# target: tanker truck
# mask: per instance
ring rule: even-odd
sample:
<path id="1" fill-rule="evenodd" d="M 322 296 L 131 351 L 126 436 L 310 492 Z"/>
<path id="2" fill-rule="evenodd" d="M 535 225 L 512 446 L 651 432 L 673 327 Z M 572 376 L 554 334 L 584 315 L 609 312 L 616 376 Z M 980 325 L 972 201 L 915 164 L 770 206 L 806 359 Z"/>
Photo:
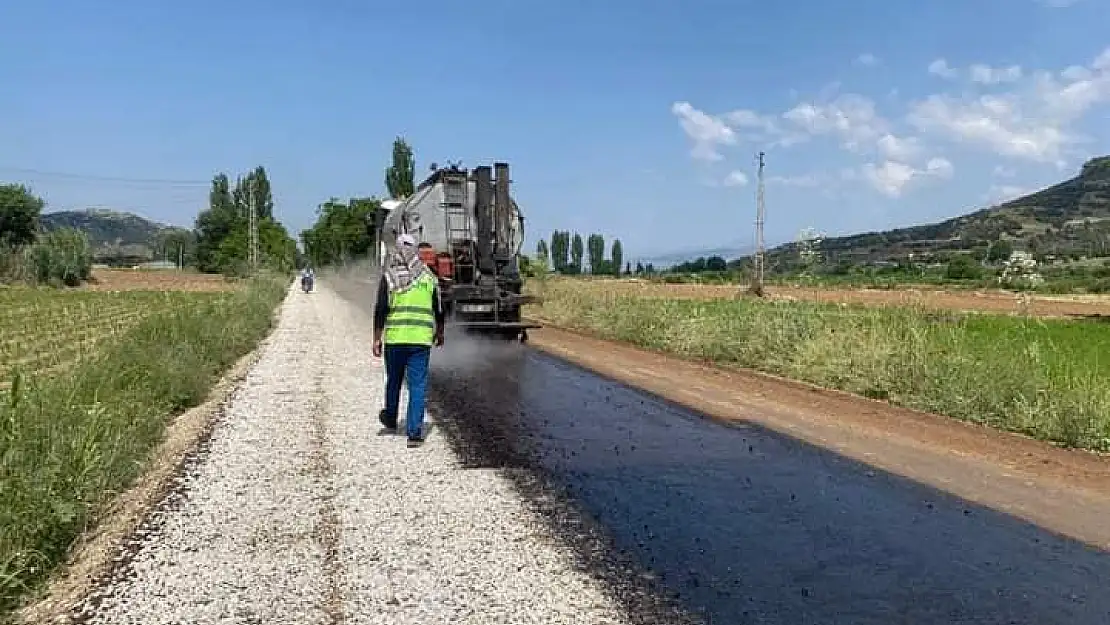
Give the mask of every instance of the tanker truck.
<path id="1" fill-rule="evenodd" d="M 522 293 L 523 282 L 520 272 L 520 252 L 524 238 L 523 215 L 510 193 L 509 164 L 497 161 L 492 166 L 476 166 L 471 171 L 454 164 L 440 169 L 433 165 L 431 175 L 418 185 L 412 195 L 387 207 L 388 213 L 379 223 L 379 261 L 384 262 L 398 235 L 407 233 L 432 246 L 432 252 L 425 260 L 438 277 L 449 327 L 527 341 L 527 329 L 541 327 L 523 320 L 521 306 L 537 300 Z"/>

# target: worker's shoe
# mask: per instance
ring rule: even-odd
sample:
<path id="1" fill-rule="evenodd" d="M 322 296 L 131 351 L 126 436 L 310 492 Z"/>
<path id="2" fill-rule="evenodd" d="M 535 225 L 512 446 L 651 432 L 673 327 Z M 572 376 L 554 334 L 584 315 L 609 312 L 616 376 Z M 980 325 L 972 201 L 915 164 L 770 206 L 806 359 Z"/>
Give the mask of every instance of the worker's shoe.
<path id="1" fill-rule="evenodd" d="M 396 430 L 397 426 L 397 420 L 395 416 L 392 420 L 389 418 L 385 409 L 382 409 L 379 414 L 379 420 L 382 425 L 387 429 Z"/>
<path id="2" fill-rule="evenodd" d="M 424 443 L 424 437 L 421 435 L 417 435 L 415 436 L 409 436 L 407 439 L 407 446 L 411 448 L 418 447 Z"/>

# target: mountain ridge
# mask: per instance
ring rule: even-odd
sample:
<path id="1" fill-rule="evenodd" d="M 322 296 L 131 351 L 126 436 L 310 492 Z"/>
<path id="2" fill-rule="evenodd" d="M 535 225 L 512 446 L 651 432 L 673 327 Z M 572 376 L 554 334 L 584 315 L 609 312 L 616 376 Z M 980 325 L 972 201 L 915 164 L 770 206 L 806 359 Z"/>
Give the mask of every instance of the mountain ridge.
<path id="1" fill-rule="evenodd" d="M 134 213 L 101 208 L 80 210 L 67 210 L 44 213 L 40 216 L 40 223 L 43 230 L 48 232 L 62 228 L 74 228 L 85 233 L 93 250 L 95 262 L 106 262 L 114 260 L 141 261 L 153 260 L 171 240 L 186 240 L 192 237 L 192 230 L 159 222 Z"/>
<path id="2" fill-rule="evenodd" d="M 1007 241 L 1011 247 L 1042 256 L 1073 258 L 1110 255 L 1110 155 L 1088 159 L 1076 176 L 1026 195 L 942 221 L 881 231 L 873 231 L 822 239 L 818 247 L 822 265 L 869 264 L 901 261 L 912 255 L 917 258 L 939 260 L 954 254 L 984 253 L 998 241 Z M 767 268 L 773 271 L 791 271 L 800 263 L 798 242 L 788 242 L 766 251 Z"/>

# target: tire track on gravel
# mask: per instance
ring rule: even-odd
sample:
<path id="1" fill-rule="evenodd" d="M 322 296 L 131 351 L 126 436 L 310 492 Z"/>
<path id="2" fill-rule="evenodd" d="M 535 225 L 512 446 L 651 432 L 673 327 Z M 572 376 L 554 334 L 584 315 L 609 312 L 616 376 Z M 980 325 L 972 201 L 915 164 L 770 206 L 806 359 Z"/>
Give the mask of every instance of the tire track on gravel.
<path id="1" fill-rule="evenodd" d="M 326 415 L 330 414 L 330 407 L 324 388 L 325 373 L 321 372 L 314 376 L 312 412 L 313 416 L 311 446 L 310 471 L 318 481 L 319 495 L 319 508 L 317 512 L 317 521 L 312 534 L 323 553 L 323 569 L 325 584 L 325 594 L 321 608 L 327 616 L 329 625 L 341 625 L 346 621 L 344 610 L 345 569 L 340 559 L 340 542 L 341 526 L 337 503 L 335 476 L 335 466 L 333 462 Z"/>

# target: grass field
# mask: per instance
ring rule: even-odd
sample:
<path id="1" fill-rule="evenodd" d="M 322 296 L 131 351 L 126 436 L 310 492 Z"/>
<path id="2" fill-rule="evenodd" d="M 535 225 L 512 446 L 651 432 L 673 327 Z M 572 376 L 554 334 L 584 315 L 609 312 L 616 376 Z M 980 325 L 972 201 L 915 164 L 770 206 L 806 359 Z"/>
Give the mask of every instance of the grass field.
<path id="1" fill-rule="evenodd" d="M 770 299 L 794 301 L 799 300 L 819 302 L 923 307 L 941 310 L 961 310 L 1000 313 L 1020 313 L 1046 317 L 1110 316 L 1110 295 L 1054 295 L 1032 294 L 1027 297 L 1017 293 L 999 290 L 943 289 L 937 286 L 908 284 L 896 289 L 874 289 L 849 287 L 768 285 L 766 289 Z M 603 288 L 612 292 L 650 298 L 687 299 L 731 299 L 746 287 L 732 284 L 674 284 L 632 279 L 605 279 L 601 280 L 579 280 L 595 288 Z"/>
<path id="2" fill-rule="evenodd" d="M 286 280 L 276 277 L 235 284 L 233 288 L 190 288 L 208 279 L 166 274 L 163 280 L 148 276 L 138 288 L 99 290 L 0 289 L 0 459 L 0 623 L 24 595 L 49 575 L 76 538 L 114 493 L 124 489 L 143 469 L 147 456 L 160 440 L 172 415 L 201 402 L 219 376 L 257 344 L 270 328 L 274 306 L 284 297 Z"/>
<path id="3" fill-rule="evenodd" d="M 718 363 L 756 369 L 925 410 L 1022 433 L 1071 446 L 1110 452 L 1110 356 L 1104 350 L 1110 343 L 1110 323 L 947 312 L 918 307 L 871 307 L 809 302 L 647 297 L 612 288 L 608 283 L 549 278 L 544 284 L 531 283 L 529 289 L 542 293 L 545 302 L 526 313 L 549 323 L 648 348 Z"/>

